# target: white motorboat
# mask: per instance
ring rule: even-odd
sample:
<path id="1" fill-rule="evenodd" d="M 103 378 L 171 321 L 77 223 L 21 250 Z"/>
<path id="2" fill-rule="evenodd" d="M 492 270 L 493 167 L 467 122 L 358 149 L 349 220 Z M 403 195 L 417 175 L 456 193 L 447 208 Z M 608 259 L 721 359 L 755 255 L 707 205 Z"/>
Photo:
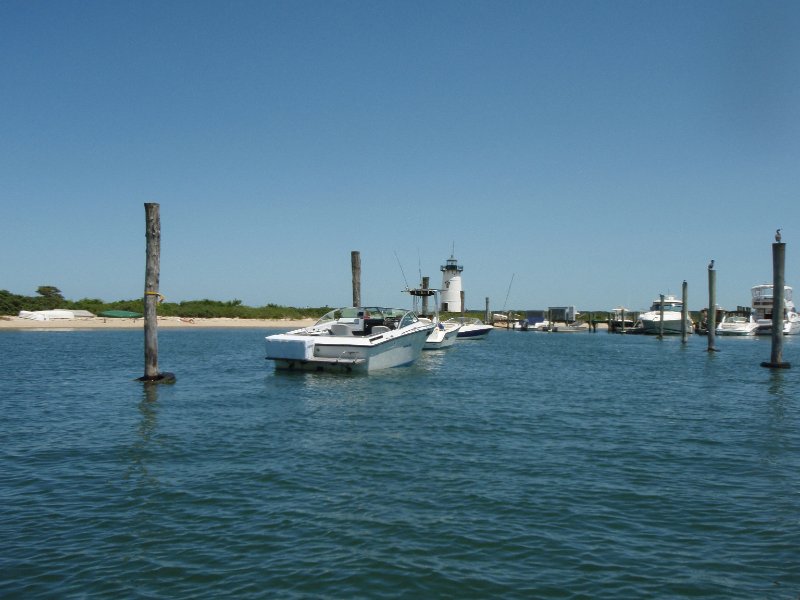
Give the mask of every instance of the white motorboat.
<path id="1" fill-rule="evenodd" d="M 654 300 L 648 312 L 642 313 L 639 317 L 639 322 L 644 333 L 649 334 L 658 334 L 662 331 L 661 314 L 663 305 L 663 333 L 671 335 L 681 334 L 682 313 L 683 301 L 672 295 L 667 295 L 663 297 L 663 304 L 660 297 Z M 692 322 L 687 315 L 686 324 L 686 332 L 692 332 Z"/>
<path id="2" fill-rule="evenodd" d="M 420 316 L 420 322 L 431 322 L 434 326 L 423 347 L 423 350 L 435 350 L 448 348 L 454 345 L 461 325 L 457 323 L 440 322 L 437 318 L 431 319 Z"/>
<path id="3" fill-rule="evenodd" d="M 468 340 L 473 340 L 486 338 L 490 332 L 495 328 L 491 325 L 486 325 L 479 318 L 459 317 L 454 317 L 444 321 L 444 324 L 453 323 L 457 323 L 461 326 L 457 334 L 457 339 Z"/>
<path id="4" fill-rule="evenodd" d="M 760 284 L 751 288 L 753 313 L 757 324 L 756 335 L 770 335 L 772 331 L 772 323 L 774 296 L 772 284 Z M 783 331 L 784 335 L 800 334 L 800 315 L 796 312 L 792 297 L 792 288 L 784 285 L 784 298 Z"/>
<path id="5" fill-rule="evenodd" d="M 423 346 L 435 325 L 429 321 L 422 321 L 410 310 L 375 307 L 346 307 L 329 311 L 312 326 L 266 337 L 266 358 L 275 362 L 276 369 L 346 372 L 366 372 L 411 364 L 420 357 Z"/>
<path id="6" fill-rule="evenodd" d="M 735 336 L 750 336 L 755 335 L 758 324 L 751 314 L 730 313 L 725 315 L 715 329 L 716 335 Z"/>
<path id="7" fill-rule="evenodd" d="M 439 290 L 430 288 L 413 288 L 405 290 L 413 297 L 413 309 L 416 314 L 425 313 L 429 314 L 418 317 L 421 322 L 432 323 L 434 327 L 423 346 L 423 350 L 436 350 L 451 347 L 455 343 L 461 324 L 448 322 L 443 324 L 439 317 Z M 434 311 L 431 316 L 428 312 L 427 299 L 432 299 L 434 303 Z"/>

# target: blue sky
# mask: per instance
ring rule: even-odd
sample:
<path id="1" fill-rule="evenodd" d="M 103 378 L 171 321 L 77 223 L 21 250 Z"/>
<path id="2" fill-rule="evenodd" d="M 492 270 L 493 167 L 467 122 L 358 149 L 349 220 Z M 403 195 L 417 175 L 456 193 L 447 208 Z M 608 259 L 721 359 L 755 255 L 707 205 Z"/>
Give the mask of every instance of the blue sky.
<path id="1" fill-rule="evenodd" d="M 0 3 L 0 289 L 32 296 L 39 285 L 56 285 L 67 298 L 139 298 L 144 287 L 144 202 L 160 203 L 162 227 L 161 292 L 171 301 L 206 298 L 299 306 L 346 305 L 351 301 L 350 251 L 361 251 L 363 301 L 370 304 L 410 306 L 400 265 L 412 286 L 425 274 L 437 285 L 452 247 L 462 265 L 468 308 L 526 308 L 575 304 L 579 310 L 644 309 L 660 293 L 678 293 L 687 279 L 691 309 L 707 306 L 707 262 L 716 259 L 719 305 L 730 308 L 749 303 L 750 286 L 771 281 L 771 241 L 778 226 L 787 245 L 786 283 L 800 287 L 800 3 L 793 1 L 390 2 L 10 1 Z"/>

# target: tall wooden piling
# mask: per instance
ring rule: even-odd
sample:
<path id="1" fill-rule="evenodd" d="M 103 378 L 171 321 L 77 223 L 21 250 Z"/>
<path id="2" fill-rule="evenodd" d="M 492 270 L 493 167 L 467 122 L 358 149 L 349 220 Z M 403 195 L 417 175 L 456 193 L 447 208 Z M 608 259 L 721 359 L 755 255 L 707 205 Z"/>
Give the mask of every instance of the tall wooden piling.
<path id="1" fill-rule="evenodd" d="M 659 320 L 658 339 L 663 339 L 664 321 L 664 302 L 665 298 L 664 294 L 660 294 L 660 303 Z"/>
<path id="2" fill-rule="evenodd" d="M 713 352 L 717 351 L 715 346 L 716 320 L 716 272 L 713 265 L 713 260 L 708 267 L 708 291 L 709 297 L 708 301 L 709 309 L 707 320 L 707 335 L 708 343 L 707 352 Z"/>
<path id="3" fill-rule="evenodd" d="M 461 311 L 461 316 L 464 317 L 465 313 L 465 293 L 462 289 L 460 293 Z"/>
<path id="4" fill-rule="evenodd" d="M 421 305 L 423 317 L 429 315 L 428 298 L 427 294 L 422 296 Z M 422 278 L 422 290 L 429 290 L 429 282 L 430 278 L 426 276 Z"/>
<path id="5" fill-rule="evenodd" d="M 145 203 L 146 225 L 146 262 L 144 304 L 144 356 L 145 362 L 144 375 L 139 381 L 170 383 L 176 381 L 173 373 L 160 373 L 158 365 L 158 343 L 157 306 L 161 297 L 159 290 L 160 268 L 160 205 L 156 203 Z"/>
<path id="6" fill-rule="evenodd" d="M 490 314 L 489 301 L 490 301 L 489 297 L 485 297 L 485 304 L 484 323 L 488 324 L 492 323 Z"/>
<path id="7" fill-rule="evenodd" d="M 353 306 L 357 307 L 361 306 L 361 270 L 360 251 L 351 251 L 351 258 L 352 280 L 352 288 Z"/>
<path id="8" fill-rule="evenodd" d="M 761 367 L 774 368 L 790 368 L 791 364 L 782 360 L 784 316 L 785 305 L 784 300 L 784 291 L 785 281 L 784 277 L 785 259 L 785 244 L 779 241 L 780 236 L 776 235 L 776 243 L 772 243 L 773 271 L 773 306 L 772 310 L 771 355 L 770 361 L 761 363 Z"/>
<path id="9" fill-rule="evenodd" d="M 688 315 L 688 283 L 684 280 L 682 284 L 682 298 L 681 321 L 681 339 L 684 344 L 688 341 L 688 331 L 687 327 Z"/>

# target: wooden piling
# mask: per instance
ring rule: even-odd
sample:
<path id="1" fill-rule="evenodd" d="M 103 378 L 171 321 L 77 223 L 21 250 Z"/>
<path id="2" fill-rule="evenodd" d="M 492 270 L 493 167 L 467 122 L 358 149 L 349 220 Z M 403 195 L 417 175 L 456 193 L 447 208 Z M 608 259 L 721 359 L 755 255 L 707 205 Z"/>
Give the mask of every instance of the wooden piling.
<path id="1" fill-rule="evenodd" d="M 687 327 L 688 315 L 688 283 L 684 280 L 682 284 L 682 295 L 681 324 L 681 339 L 684 344 L 688 342 L 688 331 Z"/>
<path id="2" fill-rule="evenodd" d="M 465 293 L 462 289 L 460 293 L 461 311 L 461 316 L 464 317 L 465 315 Z"/>
<path id="3" fill-rule="evenodd" d="M 660 314 L 658 339 L 663 339 L 664 319 L 664 301 L 665 299 L 664 294 L 660 294 L 660 310 L 659 314 Z"/>
<path id="4" fill-rule="evenodd" d="M 175 383 L 175 376 L 172 372 L 159 373 L 158 358 L 157 306 L 161 297 L 159 290 L 160 266 L 160 205 L 156 203 L 145 203 L 146 223 L 146 264 L 144 302 L 144 357 L 145 361 L 144 376 L 138 380 L 150 383 Z"/>
<path id="5" fill-rule="evenodd" d="M 422 296 L 421 304 L 422 312 L 423 316 L 427 316 L 429 314 L 428 309 L 429 309 L 428 304 L 428 298 L 427 294 Z M 422 278 L 422 290 L 429 290 L 429 282 L 430 278 L 426 276 Z"/>
<path id="6" fill-rule="evenodd" d="M 351 258 L 352 280 L 352 288 L 353 306 L 357 307 L 361 306 L 361 270 L 360 251 L 351 251 Z"/>
<path id="7" fill-rule="evenodd" d="M 784 277 L 785 259 L 785 243 L 777 242 L 772 244 L 773 270 L 773 306 L 772 310 L 771 355 L 770 361 L 761 363 L 761 367 L 783 369 L 790 368 L 791 364 L 782 360 L 784 316 L 784 291 L 785 281 Z"/>
<path id="8" fill-rule="evenodd" d="M 708 271 L 708 275 L 709 311 L 707 321 L 707 335 L 708 343 L 707 352 L 716 352 L 715 342 L 716 324 L 716 272 L 713 266 L 713 261 L 709 264 Z"/>
<path id="9" fill-rule="evenodd" d="M 490 307 L 489 301 L 490 301 L 489 297 L 485 297 L 485 304 L 484 323 L 489 324 L 493 323 L 490 319 L 490 310 L 489 305 Z"/>

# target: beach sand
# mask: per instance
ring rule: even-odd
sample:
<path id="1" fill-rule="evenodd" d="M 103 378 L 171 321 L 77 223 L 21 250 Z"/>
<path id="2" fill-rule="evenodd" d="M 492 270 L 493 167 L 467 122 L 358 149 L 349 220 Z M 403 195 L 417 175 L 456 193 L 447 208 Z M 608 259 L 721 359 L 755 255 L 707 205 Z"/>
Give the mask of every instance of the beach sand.
<path id="1" fill-rule="evenodd" d="M 100 317 L 68 319 L 57 319 L 46 321 L 39 321 L 21 318 L 17 316 L 0 316 L 0 329 L 31 330 L 72 329 L 143 329 L 144 319 L 116 318 L 106 318 Z M 158 317 L 158 328 L 256 328 L 291 329 L 313 325 L 317 321 L 314 319 L 294 320 L 272 319 L 205 318 L 187 319 L 176 317 Z"/>

